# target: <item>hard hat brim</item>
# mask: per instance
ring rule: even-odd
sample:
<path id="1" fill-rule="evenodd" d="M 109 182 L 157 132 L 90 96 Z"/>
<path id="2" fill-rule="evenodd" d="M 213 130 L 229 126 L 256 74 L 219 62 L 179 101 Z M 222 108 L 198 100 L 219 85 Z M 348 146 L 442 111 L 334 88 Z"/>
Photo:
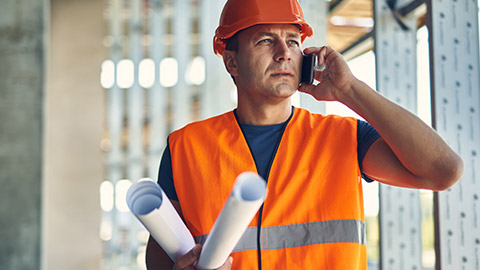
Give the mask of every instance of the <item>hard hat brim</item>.
<path id="1" fill-rule="evenodd" d="M 216 31 L 214 39 L 214 53 L 221 57 L 225 49 L 227 40 L 234 35 L 240 31 L 246 29 L 255 25 L 266 24 L 286 24 L 299 25 L 301 36 L 301 42 L 303 43 L 307 37 L 313 37 L 313 28 L 309 24 L 302 20 L 288 20 L 290 21 L 282 20 L 267 20 L 269 21 L 264 21 L 252 23 L 247 23 L 240 21 L 235 24 L 227 26 L 219 26 Z"/>

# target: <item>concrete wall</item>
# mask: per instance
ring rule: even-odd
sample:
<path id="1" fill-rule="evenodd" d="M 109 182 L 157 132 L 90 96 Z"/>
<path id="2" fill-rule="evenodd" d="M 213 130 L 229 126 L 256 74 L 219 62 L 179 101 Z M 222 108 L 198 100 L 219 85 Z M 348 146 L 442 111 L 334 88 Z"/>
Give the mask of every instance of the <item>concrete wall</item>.
<path id="1" fill-rule="evenodd" d="M 101 242 L 99 238 L 100 219 L 99 186 L 104 177 L 101 151 L 99 147 L 104 124 L 104 91 L 101 87 L 99 79 L 101 62 L 105 59 L 106 51 L 102 45 L 105 29 L 103 17 L 106 1 L 90 0 L 51 0 L 51 23 L 48 78 L 45 103 L 45 145 L 44 186 L 43 201 L 44 205 L 43 248 L 43 269 L 54 270 L 68 270 L 100 269 L 101 259 Z"/>
<path id="2" fill-rule="evenodd" d="M 46 25 L 44 13 L 47 7 L 44 0 L 19 1 L 15 0 L 4 0 L 1 5 L 0 14 L 0 269 L 39 269 L 40 262 L 41 230 L 42 146 L 43 104 L 45 60 L 44 29 Z"/>

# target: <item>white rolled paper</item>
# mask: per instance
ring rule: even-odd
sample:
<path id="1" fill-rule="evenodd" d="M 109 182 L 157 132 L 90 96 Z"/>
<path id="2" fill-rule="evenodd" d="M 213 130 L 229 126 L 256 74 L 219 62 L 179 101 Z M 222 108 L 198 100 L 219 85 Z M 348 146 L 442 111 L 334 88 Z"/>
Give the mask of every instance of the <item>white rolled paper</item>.
<path id="1" fill-rule="evenodd" d="M 244 172 L 237 177 L 232 192 L 219 215 L 203 246 L 197 266 L 197 269 L 215 269 L 221 266 L 226 260 L 235 247 L 265 199 L 266 193 L 266 183 L 258 174 L 251 172 Z"/>
<path id="2" fill-rule="evenodd" d="M 195 244 L 193 237 L 185 225 L 166 195 L 158 184 L 152 181 L 145 180 L 134 183 L 129 189 L 126 196 L 127 204 L 130 210 L 145 227 L 149 231 L 151 235 L 169 256 L 174 262 L 180 256 L 191 250 Z"/>

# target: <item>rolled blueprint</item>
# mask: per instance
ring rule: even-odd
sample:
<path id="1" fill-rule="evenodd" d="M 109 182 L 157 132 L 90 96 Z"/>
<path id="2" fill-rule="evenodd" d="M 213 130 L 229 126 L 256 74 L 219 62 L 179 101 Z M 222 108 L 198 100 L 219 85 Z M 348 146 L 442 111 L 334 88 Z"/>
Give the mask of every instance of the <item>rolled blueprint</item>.
<path id="1" fill-rule="evenodd" d="M 221 266 L 226 260 L 240 239 L 265 199 L 266 193 L 266 183 L 258 174 L 251 172 L 244 172 L 237 177 L 232 192 L 215 222 L 213 227 L 208 236 L 203 246 L 197 266 L 197 269 L 215 269 Z"/>
<path id="2" fill-rule="evenodd" d="M 180 256 L 191 250 L 195 244 L 193 237 L 187 228 L 171 203 L 159 185 L 152 181 L 145 180 L 134 183 L 129 189 L 126 196 L 128 206 L 131 211 L 145 227 L 149 231 L 152 236 L 174 262 Z"/>

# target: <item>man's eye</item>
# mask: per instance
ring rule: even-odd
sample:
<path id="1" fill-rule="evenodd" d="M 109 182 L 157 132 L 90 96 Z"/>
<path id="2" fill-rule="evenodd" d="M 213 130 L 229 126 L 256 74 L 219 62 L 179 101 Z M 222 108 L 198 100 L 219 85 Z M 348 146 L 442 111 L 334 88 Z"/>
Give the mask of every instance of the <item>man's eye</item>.
<path id="1" fill-rule="evenodd" d="M 296 40 L 291 40 L 288 42 L 292 45 L 298 46 L 301 44 Z"/>
<path id="2" fill-rule="evenodd" d="M 260 40 L 257 44 L 267 43 L 271 43 L 271 39 L 262 39 L 264 40 Z"/>

